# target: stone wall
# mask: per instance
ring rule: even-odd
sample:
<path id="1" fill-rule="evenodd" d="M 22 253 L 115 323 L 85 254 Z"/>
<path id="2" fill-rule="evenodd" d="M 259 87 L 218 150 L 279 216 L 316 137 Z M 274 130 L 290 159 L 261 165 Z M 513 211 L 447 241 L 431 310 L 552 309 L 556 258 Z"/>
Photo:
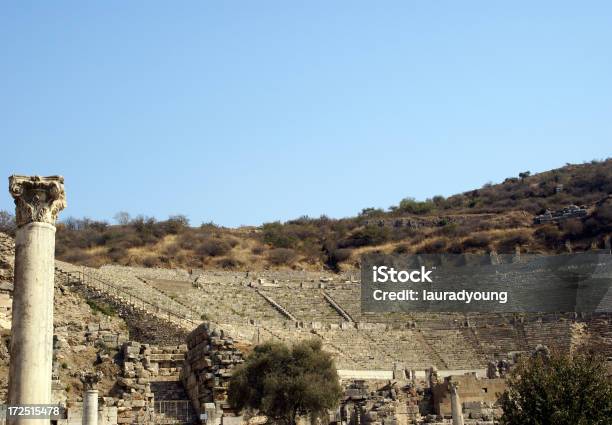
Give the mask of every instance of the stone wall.
<path id="1" fill-rule="evenodd" d="M 116 404 L 117 408 L 117 424 L 150 424 L 154 423 L 154 402 L 150 384 L 150 378 L 152 374 L 157 372 L 157 365 L 150 361 L 151 350 L 148 344 L 142 344 L 132 341 L 124 343 L 122 350 L 123 357 L 122 376 L 117 379 L 117 387 L 114 392 L 113 397 L 117 398 Z"/>
<path id="2" fill-rule="evenodd" d="M 507 389 L 505 378 L 495 378 L 491 379 L 483 378 L 479 378 L 474 374 L 468 374 L 461 376 L 452 376 L 437 384 L 432 388 L 434 400 L 434 409 L 437 414 L 444 416 L 451 416 L 450 382 L 456 383 L 461 402 L 465 405 L 470 405 L 470 403 L 482 403 L 489 408 L 493 409 L 502 393 Z M 464 410 L 464 415 L 469 413 Z"/>
<path id="3" fill-rule="evenodd" d="M 0 232 L 0 290 L 4 290 L 12 288 L 13 283 L 14 261 L 14 242 L 12 237 Z"/>
<path id="4" fill-rule="evenodd" d="M 185 361 L 181 374 L 181 378 L 194 408 L 198 415 L 206 412 L 209 416 L 209 424 L 218 423 L 222 415 L 234 416 L 227 403 L 227 389 L 233 368 L 243 362 L 243 355 L 236 347 L 232 338 L 227 336 L 222 330 L 215 329 L 207 323 L 203 323 L 190 334 L 187 339 L 188 350 L 186 354 Z"/>

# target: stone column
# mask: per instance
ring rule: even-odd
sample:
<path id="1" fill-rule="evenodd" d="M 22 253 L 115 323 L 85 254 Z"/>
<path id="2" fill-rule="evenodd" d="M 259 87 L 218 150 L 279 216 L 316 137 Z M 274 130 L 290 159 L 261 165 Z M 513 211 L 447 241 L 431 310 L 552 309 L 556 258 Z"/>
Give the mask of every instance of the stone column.
<path id="1" fill-rule="evenodd" d="M 455 383 L 450 383 L 451 391 L 451 403 L 452 421 L 452 425 L 464 425 L 464 422 L 461 402 L 457 391 L 457 387 Z"/>
<path id="2" fill-rule="evenodd" d="M 82 425 L 98 425 L 98 390 L 94 389 L 86 390 L 83 402 L 83 410 Z"/>
<path id="3" fill-rule="evenodd" d="M 15 260 L 10 357 L 8 400 L 8 405 L 35 404 L 51 404 L 51 395 L 53 332 L 54 261 L 55 239 L 55 222 L 57 215 L 65 206 L 65 198 L 63 178 L 59 176 L 45 177 L 31 177 L 14 175 L 9 178 L 9 190 L 15 201 L 17 227 L 15 242 Z M 15 418 L 10 418 L 9 425 L 30 424 L 34 421 Z M 48 423 L 50 420 L 37 420 L 33 423 Z"/>
<path id="4" fill-rule="evenodd" d="M 83 398 L 83 404 L 82 425 L 98 425 L 98 394 L 97 385 L 103 376 L 102 372 L 82 372 L 80 378 L 84 386 L 85 390 Z"/>

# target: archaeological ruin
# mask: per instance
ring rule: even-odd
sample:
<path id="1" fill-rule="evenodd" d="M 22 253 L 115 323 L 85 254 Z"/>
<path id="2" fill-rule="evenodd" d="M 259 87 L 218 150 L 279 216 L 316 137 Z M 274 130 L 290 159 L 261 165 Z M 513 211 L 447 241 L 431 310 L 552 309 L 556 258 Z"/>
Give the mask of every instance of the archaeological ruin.
<path id="1" fill-rule="evenodd" d="M 7 404 L 59 403 L 64 407 L 63 416 L 52 421 L 57 424 L 175 424 L 254 425 L 266 422 L 260 416 L 233 411 L 227 401 L 227 388 L 234 366 L 241 364 L 254 345 L 267 341 L 293 342 L 313 338 L 320 339 L 325 350 L 332 354 L 344 389 L 341 405 L 329 414 L 329 423 L 341 425 L 494 424 L 500 413 L 497 399 L 506 387 L 506 374 L 520 355 L 542 345 L 568 352 L 583 344 L 594 343 L 612 360 L 612 314 L 362 313 L 358 271 L 339 273 L 289 270 L 239 271 L 163 269 L 107 265 L 95 269 L 54 260 L 54 226 L 57 215 L 66 204 L 62 177 L 10 177 L 10 193 L 15 198 L 18 228 L 15 239 L 0 233 L 0 325 L 3 331 L 0 361 L 0 395 Z M 14 425 L 27 422 L 13 419 Z"/>

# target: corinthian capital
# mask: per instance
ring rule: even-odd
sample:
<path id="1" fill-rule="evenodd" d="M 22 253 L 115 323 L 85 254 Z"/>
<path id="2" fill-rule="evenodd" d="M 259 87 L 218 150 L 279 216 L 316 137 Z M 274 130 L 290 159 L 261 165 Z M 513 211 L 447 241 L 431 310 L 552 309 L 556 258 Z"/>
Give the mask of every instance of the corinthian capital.
<path id="1" fill-rule="evenodd" d="M 9 177 L 9 190 L 14 199 L 16 207 L 16 222 L 19 227 L 32 222 L 42 222 L 54 225 L 58 214 L 66 206 L 66 202 L 64 188 L 64 180 L 62 176 L 54 176 L 46 177 L 13 175 Z"/>

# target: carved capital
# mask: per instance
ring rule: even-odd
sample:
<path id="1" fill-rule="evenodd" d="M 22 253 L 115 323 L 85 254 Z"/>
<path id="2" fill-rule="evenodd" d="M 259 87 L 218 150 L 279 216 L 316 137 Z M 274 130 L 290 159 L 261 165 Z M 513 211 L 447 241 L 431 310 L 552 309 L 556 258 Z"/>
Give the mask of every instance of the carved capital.
<path id="1" fill-rule="evenodd" d="M 91 371 L 82 371 L 80 374 L 80 379 L 83 384 L 85 390 L 93 390 L 97 389 L 97 386 L 104 376 L 104 374 L 100 371 L 95 372 Z"/>
<path id="2" fill-rule="evenodd" d="M 9 190 L 14 199 L 16 207 L 16 223 L 18 227 L 25 225 L 32 222 L 41 222 L 55 225 L 57 214 L 66 207 L 66 202 L 64 188 L 64 179 L 60 176 L 54 176 L 46 177 L 13 175 L 9 177 Z"/>

